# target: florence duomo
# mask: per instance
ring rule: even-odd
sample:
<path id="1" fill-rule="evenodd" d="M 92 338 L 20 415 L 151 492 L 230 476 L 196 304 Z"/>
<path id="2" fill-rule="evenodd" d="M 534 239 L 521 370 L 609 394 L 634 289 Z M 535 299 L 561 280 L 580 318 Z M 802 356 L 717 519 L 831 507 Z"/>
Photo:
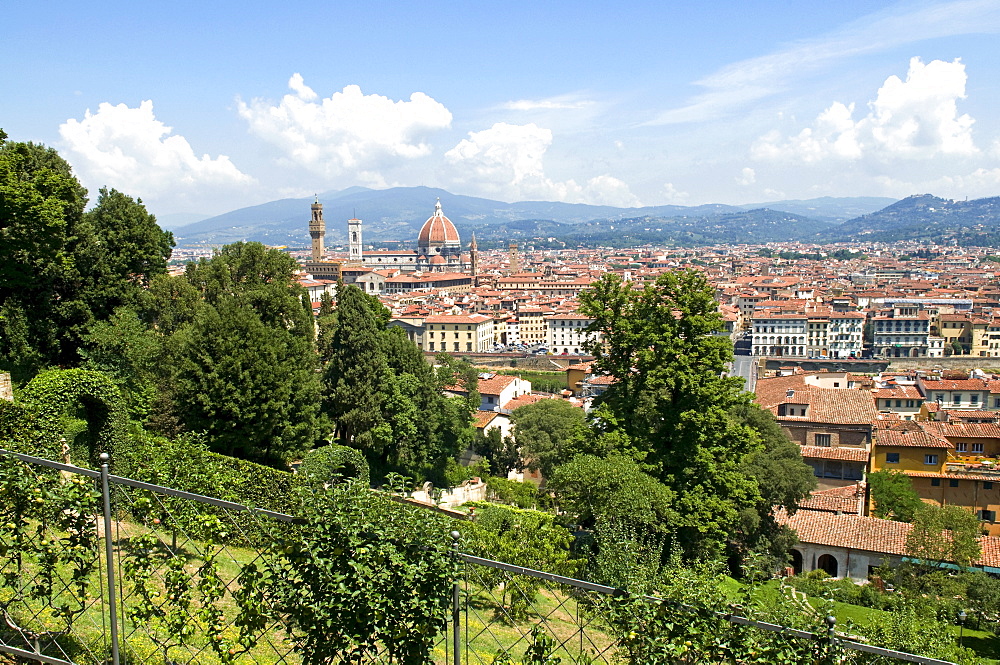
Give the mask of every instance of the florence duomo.
<path id="1" fill-rule="evenodd" d="M 362 220 L 355 218 L 347 220 L 348 230 L 349 264 L 371 269 L 394 268 L 404 272 L 460 272 L 471 269 L 474 258 L 468 254 L 463 255 L 460 236 L 453 222 L 444 215 L 440 199 L 436 200 L 433 213 L 423 224 L 418 234 L 416 249 L 391 251 L 387 250 L 363 251 Z M 311 216 L 309 227 L 312 244 L 311 264 L 323 262 L 324 251 L 325 223 L 323 217 L 323 205 L 316 197 L 311 206 Z M 476 251 L 474 237 L 470 247 L 471 253 Z"/>

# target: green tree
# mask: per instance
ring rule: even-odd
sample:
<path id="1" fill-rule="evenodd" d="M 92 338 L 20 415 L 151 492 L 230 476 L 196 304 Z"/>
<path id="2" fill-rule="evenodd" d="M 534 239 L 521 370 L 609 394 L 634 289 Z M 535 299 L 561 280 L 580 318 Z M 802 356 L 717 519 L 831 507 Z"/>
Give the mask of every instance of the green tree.
<path id="1" fill-rule="evenodd" d="M 551 478 L 556 468 L 572 459 L 578 454 L 593 452 L 592 441 L 583 409 L 565 400 L 547 399 L 516 408 L 510 415 L 514 427 L 513 436 L 528 467 L 533 470 L 541 470 L 543 477 Z"/>
<path id="2" fill-rule="evenodd" d="M 521 459 L 516 442 L 513 437 L 509 436 L 504 437 L 499 427 L 493 427 L 484 433 L 477 431 L 473 450 L 488 460 L 491 474 L 495 476 L 506 478 L 509 471 L 520 469 Z"/>
<path id="3" fill-rule="evenodd" d="M 763 501 L 756 481 L 742 472 L 743 459 L 761 449 L 760 437 L 752 428 L 733 419 L 730 410 L 751 400 L 742 390 L 742 378 L 726 376 L 727 364 L 733 357 L 730 339 L 714 334 L 722 329 L 722 320 L 710 286 L 701 274 L 689 269 L 661 274 L 654 283 L 638 288 L 612 273 L 581 294 L 581 311 L 595 320 L 588 330 L 601 333 L 601 343 L 592 345 L 590 352 L 596 356 L 595 369 L 615 377 L 612 385 L 596 399 L 594 416 L 600 432 L 614 436 L 620 446 L 631 450 L 648 471 L 673 491 L 680 524 L 676 535 L 689 557 L 718 549 L 735 534 L 741 510 Z"/>
<path id="4" fill-rule="evenodd" d="M 962 567 L 967 567 L 980 557 L 981 551 L 978 539 L 982 534 L 982 527 L 976 515 L 960 506 L 950 505 L 942 507 L 926 504 L 915 512 L 912 530 L 907 538 L 906 549 L 910 556 L 933 566 L 938 562 L 952 562 Z"/>
<path id="5" fill-rule="evenodd" d="M 372 465 L 373 474 L 385 465 L 393 435 L 391 423 L 387 420 L 387 409 L 392 392 L 385 390 L 396 382 L 389 368 L 384 346 L 384 325 L 374 313 L 366 295 L 354 285 L 339 285 L 337 304 L 337 323 L 330 340 L 330 356 L 323 373 L 323 408 L 334 423 L 336 437 L 341 444 L 361 450 Z"/>
<path id="6" fill-rule="evenodd" d="M 162 231 L 140 202 L 114 190 L 101 189 L 95 208 L 85 214 L 86 193 L 73 176 L 70 167 L 53 149 L 30 143 L 6 143 L 0 139 L 0 242 L 7 251 L 0 273 L 0 358 L 22 366 L 30 373 L 47 364 L 76 365 L 80 360 L 79 352 L 93 323 L 108 320 L 116 308 L 126 306 L 138 309 L 151 277 L 164 273 L 173 244 L 171 233 Z"/>
<path id="7" fill-rule="evenodd" d="M 103 372 L 109 375 L 121 389 L 131 419 L 142 422 L 147 418 L 156 395 L 160 363 L 164 355 L 163 339 L 140 320 L 135 311 L 126 307 L 116 309 L 109 320 L 96 322 L 85 337 L 86 347 L 80 351 L 85 360 L 84 368 Z"/>
<path id="8" fill-rule="evenodd" d="M 76 361 L 74 338 L 79 322 L 90 319 L 79 305 L 73 292 L 76 244 L 87 241 L 88 233 L 78 240 L 82 231 L 86 192 L 73 176 L 70 166 L 53 149 L 30 143 L 8 142 L 4 133 L 0 139 L 0 244 L 4 249 L 0 269 L 0 361 L 17 372 L 30 375 L 46 364 L 70 364 Z"/>
<path id="9" fill-rule="evenodd" d="M 796 539 L 791 530 L 778 524 L 774 516 L 775 507 L 782 507 L 791 514 L 795 512 L 799 504 L 818 485 L 813 469 L 803 461 L 799 446 L 790 440 L 771 413 L 753 404 L 736 406 L 731 412 L 733 418 L 753 429 L 761 439 L 762 448 L 746 456 L 740 464 L 743 473 L 756 481 L 762 499 L 757 504 L 742 507 L 740 517 L 740 535 L 732 543 L 742 557 L 752 550 L 769 550 L 771 555 L 782 558 Z"/>
<path id="10" fill-rule="evenodd" d="M 187 430 L 207 432 L 207 443 L 213 451 L 277 465 L 311 448 L 318 438 L 319 383 L 311 307 L 302 300 L 303 291 L 294 280 L 295 261 L 285 253 L 252 242 L 224 246 L 214 257 L 189 264 L 183 277 L 153 281 L 152 309 L 159 331 L 172 331 L 167 346 L 171 369 L 160 387 L 172 394 L 174 409 Z"/>
<path id="11" fill-rule="evenodd" d="M 674 498 L 670 489 L 641 470 L 633 459 L 616 456 L 604 458 L 583 454 L 558 467 L 546 485 L 546 489 L 554 493 L 557 504 L 578 524 L 592 529 L 599 523 L 624 525 L 640 532 L 667 532 L 674 526 L 677 516 L 672 507 Z"/>
<path id="12" fill-rule="evenodd" d="M 251 305 L 232 296 L 201 308 L 192 325 L 176 333 L 171 340 L 178 363 L 175 376 L 178 399 L 177 409 L 188 431 L 205 431 L 211 450 L 228 455 L 278 465 L 300 455 L 313 446 L 317 439 L 317 417 L 319 406 L 319 387 L 315 369 L 315 358 L 308 340 L 297 336 L 290 331 L 268 325 Z"/>
<path id="13" fill-rule="evenodd" d="M 883 468 L 868 475 L 868 481 L 872 499 L 874 503 L 874 516 L 885 519 L 891 519 L 904 522 L 913 522 L 916 512 L 924 505 L 907 475 Z"/>

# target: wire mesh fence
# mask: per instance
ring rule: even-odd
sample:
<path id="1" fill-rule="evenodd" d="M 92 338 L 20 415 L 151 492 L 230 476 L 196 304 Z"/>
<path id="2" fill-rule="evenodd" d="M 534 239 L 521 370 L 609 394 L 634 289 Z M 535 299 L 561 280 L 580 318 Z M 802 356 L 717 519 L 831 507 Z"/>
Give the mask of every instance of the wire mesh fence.
<path id="1" fill-rule="evenodd" d="M 197 664 L 298 664 L 308 660 L 275 600 L 272 584 L 282 558 L 275 547 L 296 527 L 291 516 L 110 475 L 106 464 L 95 471 L 0 450 L 0 663 L 4 653 L 26 661 L 86 665 L 130 663 Z M 485 665 L 647 662 L 627 637 L 643 629 L 640 617 L 623 616 L 618 589 L 464 554 L 453 551 L 456 568 L 450 612 L 429 657 L 439 665 Z M 839 639 L 833 629 L 817 634 L 719 612 L 708 612 L 709 626 L 730 626 L 724 640 L 758 640 L 770 635 L 779 643 L 808 645 L 801 652 L 817 655 L 805 662 L 911 662 L 940 665 L 946 662 Z M 706 612 L 649 598 L 652 615 L 668 611 L 678 622 L 706 620 Z M 377 647 L 343 657 L 343 663 L 392 662 L 385 649 Z M 707 662 L 677 657 L 663 662 Z"/>

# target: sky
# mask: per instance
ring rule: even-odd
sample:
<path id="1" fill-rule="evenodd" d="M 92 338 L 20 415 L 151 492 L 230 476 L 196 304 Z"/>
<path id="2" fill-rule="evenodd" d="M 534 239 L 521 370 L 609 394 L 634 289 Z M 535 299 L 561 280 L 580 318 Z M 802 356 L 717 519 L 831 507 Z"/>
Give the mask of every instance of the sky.
<path id="1" fill-rule="evenodd" d="M 791 0 L 600 2 L 589 1 L 378 2 L 218 0 L 84 3 L 54 0 L 6 6 L 0 52 L 0 126 L 15 140 L 40 142 L 58 149 L 96 200 L 99 187 L 112 187 L 143 200 L 153 214 L 207 216 L 280 198 L 301 197 L 357 185 L 376 188 L 423 185 L 506 201 L 547 200 L 625 206 L 718 203 L 737 204 L 828 196 L 904 196 L 927 193 L 954 199 L 1000 196 L 1000 0 L 805 3 Z"/>

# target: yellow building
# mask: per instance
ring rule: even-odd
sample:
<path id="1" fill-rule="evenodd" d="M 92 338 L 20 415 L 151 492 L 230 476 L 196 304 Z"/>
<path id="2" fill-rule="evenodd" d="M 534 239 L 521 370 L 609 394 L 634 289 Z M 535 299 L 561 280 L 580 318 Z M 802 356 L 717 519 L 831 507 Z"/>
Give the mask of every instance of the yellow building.
<path id="1" fill-rule="evenodd" d="M 487 352 L 493 349 L 493 318 L 478 314 L 471 315 L 435 315 L 424 318 L 423 350 L 431 352 Z"/>
<path id="2" fill-rule="evenodd" d="M 1000 471 L 993 462 L 992 451 L 1000 451 L 1000 425 L 989 424 L 990 431 L 981 423 L 965 423 L 961 424 L 905 421 L 885 421 L 879 423 L 874 436 L 874 448 L 871 460 L 872 470 L 894 470 L 908 476 L 914 489 L 923 501 L 937 505 L 958 505 L 978 515 L 989 535 L 1000 535 L 1000 524 L 996 524 L 1000 503 Z M 980 452 L 972 453 L 973 446 Z"/>

